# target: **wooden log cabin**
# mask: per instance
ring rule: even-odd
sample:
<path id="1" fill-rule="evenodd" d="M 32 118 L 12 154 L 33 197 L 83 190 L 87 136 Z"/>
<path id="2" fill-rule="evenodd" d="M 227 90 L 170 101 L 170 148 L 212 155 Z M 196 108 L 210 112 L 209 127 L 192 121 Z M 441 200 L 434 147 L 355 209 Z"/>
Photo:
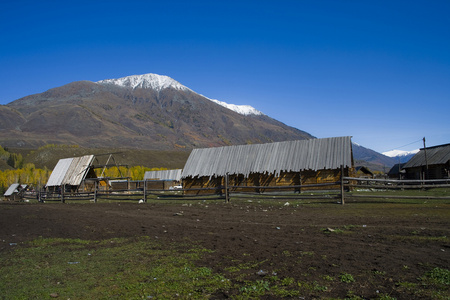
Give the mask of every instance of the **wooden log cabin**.
<path id="1" fill-rule="evenodd" d="M 431 147 L 423 148 L 410 159 L 403 167 L 405 171 L 405 178 L 414 180 L 427 179 L 450 179 L 450 144 L 439 145 Z"/>

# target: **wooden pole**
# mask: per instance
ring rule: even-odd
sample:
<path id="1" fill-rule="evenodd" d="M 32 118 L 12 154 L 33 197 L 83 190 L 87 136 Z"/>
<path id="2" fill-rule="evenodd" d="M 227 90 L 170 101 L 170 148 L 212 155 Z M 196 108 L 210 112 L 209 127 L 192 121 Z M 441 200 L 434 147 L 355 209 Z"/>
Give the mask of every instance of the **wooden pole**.
<path id="1" fill-rule="evenodd" d="M 300 186 L 299 190 L 299 194 L 303 193 L 302 192 L 302 188 L 301 187 L 302 183 L 302 179 L 301 170 L 299 173 L 299 184 Z"/>
<path id="2" fill-rule="evenodd" d="M 61 202 L 63 203 L 65 202 L 64 198 L 64 194 L 65 186 L 63 185 L 61 185 L 60 190 L 61 188 L 60 194 L 61 192 Z"/>
<path id="3" fill-rule="evenodd" d="M 98 186 L 98 182 L 99 181 L 95 180 L 94 185 L 94 203 L 97 203 L 97 194 Z"/>
<path id="4" fill-rule="evenodd" d="M 225 193 L 226 203 L 229 203 L 230 199 L 229 198 L 229 191 L 228 187 L 229 183 L 229 177 L 228 172 L 225 176 Z"/>
<path id="5" fill-rule="evenodd" d="M 340 180 L 341 190 L 341 203 L 343 206 L 345 202 L 344 195 L 344 167 L 345 166 L 341 165 L 341 176 Z"/>
<path id="6" fill-rule="evenodd" d="M 424 152 L 425 159 L 426 169 L 424 178 L 425 180 L 428 179 L 429 175 L 428 177 L 428 163 L 427 156 L 426 145 L 425 141 L 426 143 L 425 137 L 423 138 Z"/>
<path id="7" fill-rule="evenodd" d="M 147 201 L 146 195 L 147 191 L 147 181 L 148 180 L 144 179 L 143 195 L 143 200 L 145 204 Z"/>

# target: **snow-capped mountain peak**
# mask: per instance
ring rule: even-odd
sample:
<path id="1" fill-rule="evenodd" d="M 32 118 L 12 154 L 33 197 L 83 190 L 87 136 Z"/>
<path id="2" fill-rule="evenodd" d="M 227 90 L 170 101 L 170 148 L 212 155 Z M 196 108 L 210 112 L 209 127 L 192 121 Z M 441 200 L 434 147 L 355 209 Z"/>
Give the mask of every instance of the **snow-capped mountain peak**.
<path id="1" fill-rule="evenodd" d="M 157 91 L 168 88 L 173 88 L 179 90 L 190 90 L 190 89 L 171 78 L 167 76 L 149 73 L 150 74 L 137 75 L 133 75 L 120 78 L 116 79 L 107 79 L 96 82 L 102 84 L 112 84 L 120 86 L 134 89 L 139 88 L 149 89 L 153 89 Z"/>
<path id="2" fill-rule="evenodd" d="M 168 88 L 172 88 L 178 90 L 193 91 L 175 80 L 167 76 L 150 73 L 146 74 L 140 75 L 133 75 L 120 78 L 116 79 L 107 79 L 96 82 L 100 84 L 106 85 L 110 84 L 134 89 L 138 88 L 151 89 L 155 90 L 159 92 L 164 89 Z M 203 96 L 209 100 L 226 108 L 236 112 L 242 115 L 265 115 L 260 111 L 249 105 L 241 105 L 229 104 L 225 102 L 208 98 Z"/>
<path id="3" fill-rule="evenodd" d="M 225 102 L 213 99 L 209 99 L 209 100 L 218 104 L 224 107 L 243 115 L 264 115 L 262 112 L 249 105 L 241 105 L 229 104 Z"/>
<path id="4" fill-rule="evenodd" d="M 419 149 L 411 151 L 396 150 L 393 150 L 381 153 L 384 155 L 390 157 L 398 157 L 412 155 L 417 154 L 415 153 L 419 152 Z"/>

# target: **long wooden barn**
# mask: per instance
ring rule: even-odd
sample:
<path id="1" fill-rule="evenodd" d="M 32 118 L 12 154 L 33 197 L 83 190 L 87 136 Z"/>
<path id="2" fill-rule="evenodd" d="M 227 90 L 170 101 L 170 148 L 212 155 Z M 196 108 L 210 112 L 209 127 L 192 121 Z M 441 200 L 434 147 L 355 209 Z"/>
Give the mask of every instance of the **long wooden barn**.
<path id="1" fill-rule="evenodd" d="M 192 189 L 186 193 L 201 193 L 205 190 L 194 191 L 195 189 L 216 188 L 217 193 L 221 193 L 226 178 L 228 178 L 228 186 L 234 186 L 235 191 L 243 190 L 257 192 L 263 192 L 264 188 L 255 187 L 288 186 L 297 186 L 336 182 L 340 180 L 341 170 L 344 170 L 344 176 L 348 176 L 354 173 L 351 137 L 336 137 L 330 138 L 291 141 L 262 144 L 242 145 L 212 148 L 194 149 L 191 153 L 182 172 L 183 189 Z M 242 188 L 248 186 L 256 189 Z"/>

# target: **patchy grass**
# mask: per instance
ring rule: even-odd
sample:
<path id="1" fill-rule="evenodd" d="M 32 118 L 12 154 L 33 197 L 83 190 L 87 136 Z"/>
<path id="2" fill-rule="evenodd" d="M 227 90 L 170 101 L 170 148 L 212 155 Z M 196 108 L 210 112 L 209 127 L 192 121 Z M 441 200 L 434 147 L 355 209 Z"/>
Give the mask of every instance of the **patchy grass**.
<path id="1" fill-rule="evenodd" d="M 103 299 L 118 298 L 125 299 L 168 298 L 177 297 L 202 299 L 207 298 L 216 291 L 227 289 L 231 282 L 219 274 L 214 274 L 210 268 L 196 266 L 195 263 L 206 253 L 210 251 L 190 244 L 182 245 L 173 245 L 161 244 L 157 241 L 146 238 L 136 239 L 111 239 L 100 241 L 86 241 L 75 239 L 38 239 L 0 258 L 0 291 L 4 299 L 42 299 L 57 296 L 64 299 Z"/>
<path id="2" fill-rule="evenodd" d="M 300 297 L 307 295 L 331 299 L 333 286 L 337 284 L 348 285 L 347 299 L 361 299 L 350 289 L 357 284 L 354 275 L 342 272 L 336 278 L 329 275 L 322 275 L 320 281 L 314 279 L 298 281 L 291 277 L 279 278 L 275 271 L 264 271 L 266 275 L 253 280 L 247 271 L 258 269 L 265 261 L 246 263 L 234 260 L 235 265 L 224 270 L 226 275 L 215 272 L 211 269 L 197 264 L 204 256 L 213 252 L 188 242 L 181 244 L 170 244 L 146 237 L 138 238 L 117 238 L 98 241 L 90 241 L 78 239 L 36 239 L 0 257 L 0 291 L 4 299 L 42 299 L 52 297 L 64 299 L 109 299 L 113 298 L 128 299 L 168 299 L 176 297 L 186 299 L 208 299 L 220 295 L 226 295 L 236 299 L 257 299 L 263 297 L 281 298 Z M 450 270 L 434 267 L 421 276 L 418 283 L 398 281 L 396 291 L 431 299 L 448 299 L 450 280 Z M 376 299 L 396 299 L 389 295 L 380 293 Z M 375 270 L 371 272 L 374 276 L 386 276 L 385 272 Z"/>

